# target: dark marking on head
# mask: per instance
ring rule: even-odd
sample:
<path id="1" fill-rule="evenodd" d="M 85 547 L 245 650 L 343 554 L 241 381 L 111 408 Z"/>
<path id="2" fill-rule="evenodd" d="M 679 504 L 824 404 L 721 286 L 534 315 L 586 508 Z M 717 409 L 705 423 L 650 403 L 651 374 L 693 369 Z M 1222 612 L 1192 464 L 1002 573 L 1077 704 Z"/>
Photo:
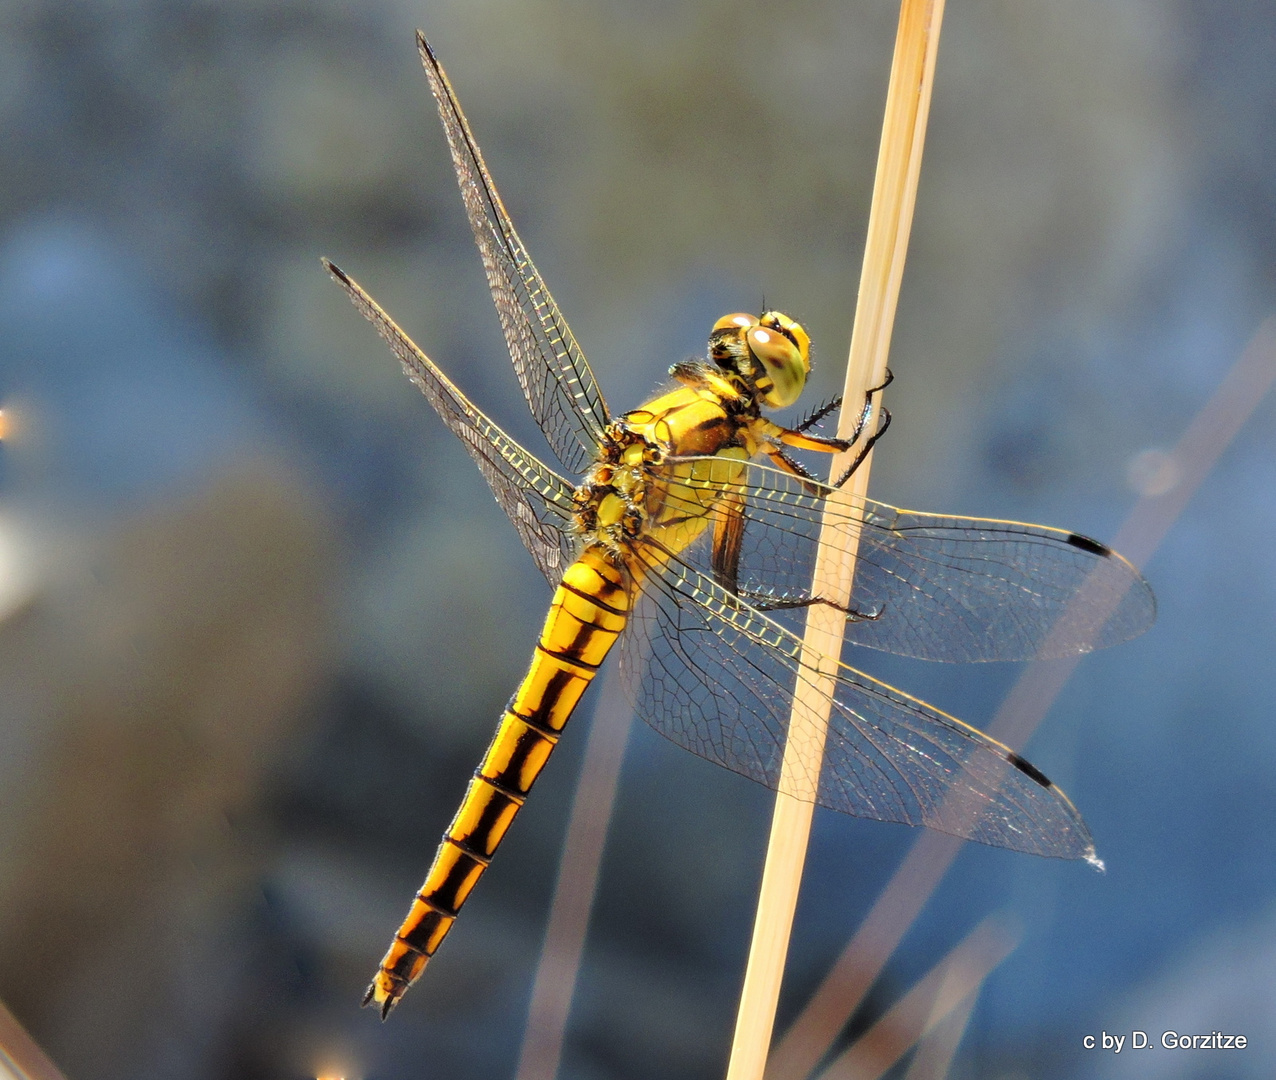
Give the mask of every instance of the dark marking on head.
<path id="1" fill-rule="evenodd" d="M 1012 752 L 1008 756 L 1009 762 L 1044 788 L 1052 787 L 1051 781 L 1037 768 L 1018 754 Z"/>
<path id="2" fill-rule="evenodd" d="M 1071 532 L 1066 539 L 1067 543 L 1095 556 L 1108 557 L 1112 555 L 1112 549 L 1086 536 Z"/>
<path id="3" fill-rule="evenodd" d="M 772 330 L 781 335 L 797 348 L 799 347 L 796 337 L 788 327 L 776 322 L 774 325 L 766 324 L 766 328 Z"/>

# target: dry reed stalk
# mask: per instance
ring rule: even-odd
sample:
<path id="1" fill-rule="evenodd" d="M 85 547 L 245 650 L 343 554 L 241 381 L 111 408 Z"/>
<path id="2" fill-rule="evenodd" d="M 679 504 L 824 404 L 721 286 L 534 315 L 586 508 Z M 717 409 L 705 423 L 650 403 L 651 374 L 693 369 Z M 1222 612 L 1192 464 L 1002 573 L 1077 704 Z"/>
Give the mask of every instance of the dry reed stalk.
<path id="1" fill-rule="evenodd" d="M 1013 921 L 990 915 L 984 920 L 921 979 L 867 1031 L 822 1071 L 818 1080 L 879 1080 L 915 1045 L 969 1000 L 973 1001 L 986 978 L 1016 947 L 1022 934 Z"/>
<path id="2" fill-rule="evenodd" d="M 805 1080 L 836 1039 L 961 848 L 964 840 L 928 830 L 919 836 L 847 946 L 807 1004 L 777 1044 L 766 1072 L 766 1080 Z"/>
<path id="3" fill-rule="evenodd" d="M 524 1038 L 515 1080 L 553 1080 L 558 1072 L 572 998 L 576 984 L 621 767 L 633 713 L 621 689 L 617 665 L 613 662 L 603 684 L 593 718 L 566 834 L 544 942 L 535 977 Z"/>
<path id="4" fill-rule="evenodd" d="M 805 1080 L 830 1047 L 951 864 L 964 840 L 926 831 L 917 840 L 832 968 L 775 1048 L 765 1080 Z M 1268 317 L 1165 459 L 1165 467 L 1174 470 L 1175 482 L 1139 499 L 1120 528 L 1112 545 L 1139 567 L 1146 563 L 1229 444 L 1276 381 L 1276 317 Z M 1036 662 L 1028 667 L 1003 702 L 988 730 L 1011 745 L 1023 745 L 1046 713 L 1077 662 L 1070 660 Z"/>
<path id="5" fill-rule="evenodd" d="M 800 665 L 813 674 L 797 684 L 730 1060 L 726 1080 L 762 1080 L 813 813 L 833 688 L 831 676 L 841 655 L 844 616 L 832 606 L 820 604 L 809 609 Z M 915 203 L 944 0 L 902 0 L 868 227 L 839 428 L 842 437 L 851 435 L 865 390 L 883 382 Z M 812 591 L 842 604 L 849 603 L 856 551 L 832 542 L 832 530 L 824 529 L 818 553 Z M 843 510 L 866 495 L 871 455 L 829 502 Z M 830 474 L 835 477 L 849 465 L 849 454 L 835 457 Z M 875 430 L 878 402 L 867 430 Z"/>
<path id="6" fill-rule="evenodd" d="M 945 1080 L 964 1034 L 978 997 L 978 990 L 974 990 L 929 1032 L 920 1042 L 903 1080 Z"/>

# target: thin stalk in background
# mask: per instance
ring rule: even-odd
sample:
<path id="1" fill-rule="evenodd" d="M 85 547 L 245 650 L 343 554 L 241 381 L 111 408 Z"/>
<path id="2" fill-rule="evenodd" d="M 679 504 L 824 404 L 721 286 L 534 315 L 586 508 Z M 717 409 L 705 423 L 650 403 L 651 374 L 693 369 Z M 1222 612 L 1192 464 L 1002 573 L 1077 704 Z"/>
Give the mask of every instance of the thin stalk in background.
<path id="1" fill-rule="evenodd" d="M 845 616 L 829 604 L 809 607 L 800 666 L 813 674 L 798 681 L 789 730 L 727 1076 L 728 1080 L 759 1080 L 763 1077 L 813 813 L 833 689 L 832 675 L 841 653 Z M 851 435 L 867 388 L 884 383 L 891 335 L 913 215 L 944 0 L 902 0 L 868 227 L 839 428 L 842 438 Z M 831 543 L 831 531 L 825 528 L 817 555 L 812 593 L 849 605 L 856 551 Z M 866 496 L 872 455 L 829 501 L 841 510 Z M 835 457 L 830 477 L 839 477 L 852 460 L 849 454 Z M 875 430 L 879 398 L 867 431 Z"/>
<path id="2" fill-rule="evenodd" d="M 903 1080 L 945 1080 L 958 1047 L 963 1037 L 978 996 L 978 989 L 974 990 L 928 1033 L 919 1044 Z"/>
<path id="3" fill-rule="evenodd" d="M 602 685 L 592 721 L 563 848 L 544 941 L 535 978 L 521 1053 L 515 1080 L 553 1080 L 558 1073 L 572 998 L 577 980 L 610 819 L 633 712 L 621 689 L 617 663 L 613 661 Z"/>
<path id="4" fill-rule="evenodd" d="M 4 1006 L 0 1003 L 0 1080 L 65 1080 L 64 1076 L 22 1026 Z"/>
<path id="5" fill-rule="evenodd" d="M 1022 932 L 1013 919 L 991 916 L 984 920 L 867 1031 L 831 1063 L 820 1075 L 819 1080 L 879 1080 L 918 1043 L 966 1002 L 973 1001 L 986 978 L 1017 946 Z"/>

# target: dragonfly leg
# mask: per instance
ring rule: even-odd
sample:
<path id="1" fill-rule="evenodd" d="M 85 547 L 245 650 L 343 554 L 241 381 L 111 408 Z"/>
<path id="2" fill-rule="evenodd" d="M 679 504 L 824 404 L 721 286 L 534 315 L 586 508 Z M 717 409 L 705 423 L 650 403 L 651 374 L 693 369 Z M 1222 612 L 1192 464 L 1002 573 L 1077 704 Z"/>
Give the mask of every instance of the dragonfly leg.
<path id="1" fill-rule="evenodd" d="M 822 419 L 840 403 L 841 398 L 819 408 L 795 428 L 785 429 L 771 425 L 770 437 L 787 446 L 805 450 L 835 454 L 848 451 L 860 440 L 872 416 L 874 396 L 886 388 L 893 380 L 893 374 L 888 369 L 883 383 L 866 390 L 863 408 L 848 439 L 832 438 L 809 434 L 808 430 Z M 884 407 L 880 410 L 878 428 L 863 444 L 851 465 L 832 486 L 839 487 L 855 472 L 890 425 L 891 415 Z M 816 482 L 814 477 L 801 465 L 786 455 L 780 446 L 776 445 L 766 451 L 777 466 L 805 481 Z M 811 494 L 819 494 L 814 488 L 807 488 Z"/>
<path id="2" fill-rule="evenodd" d="M 853 462 L 832 486 L 840 488 L 856 471 L 889 427 L 892 419 L 890 411 L 883 406 L 880 411 L 878 428 L 869 438 L 865 440 Z"/>
<path id="3" fill-rule="evenodd" d="M 871 416 L 874 396 L 887 388 L 894 380 L 893 372 L 888 367 L 882 384 L 866 389 L 864 407 L 848 440 L 851 444 L 859 439 L 868 423 Z"/>
<path id="4" fill-rule="evenodd" d="M 777 446 L 766 450 L 767 455 L 778 468 L 798 478 L 806 492 L 815 497 L 821 497 L 823 484 L 805 468 L 802 464 L 785 453 L 781 447 Z"/>
<path id="5" fill-rule="evenodd" d="M 817 425 L 827 416 L 840 407 L 843 398 L 839 395 L 813 410 L 805 419 L 795 426 L 792 430 L 800 432 L 806 432 L 811 428 Z"/>
<path id="6" fill-rule="evenodd" d="M 749 602 L 751 606 L 760 611 L 790 610 L 809 607 L 818 604 L 822 604 L 843 612 L 850 622 L 875 621 L 881 617 L 884 609 L 880 606 L 874 610 L 866 611 L 822 597 L 797 597 L 741 590 L 738 595 Z"/>
<path id="7" fill-rule="evenodd" d="M 743 497 L 737 491 L 723 497 L 715 508 L 711 555 L 711 565 L 714 578 L 724 588 L 733 594 L 738 593 L 738 575 L 745 523 Z"/>
<path id="8" fill-rule="evenodd" d="M 840 487 L 854 474 L 877 442 L 889 427 L 891 420 L 891 413 L 883 406 L 880 411 L 879 425 L 876 431 L 865 441 L 855 459 L 832 486 Z M 875 395 L 881 392 L 894 381 L 894 374 L 888 367 L 882 384 L 866 389 L 863 409 L 847 442 L 852 445 L 861 438 L 871 418 Z"/>

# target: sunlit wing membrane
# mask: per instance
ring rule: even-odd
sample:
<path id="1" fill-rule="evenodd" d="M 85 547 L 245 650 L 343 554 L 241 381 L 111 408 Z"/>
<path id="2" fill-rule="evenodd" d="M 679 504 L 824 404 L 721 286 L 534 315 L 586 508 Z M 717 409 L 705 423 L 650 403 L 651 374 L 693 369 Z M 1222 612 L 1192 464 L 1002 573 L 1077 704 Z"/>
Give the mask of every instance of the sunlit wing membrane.
<path id="1" fill-rule="evenodd" d="M 599 442 L 610 416 L 593 374 L 570 329 L 517 234 L 506 211 L 446 75 L 423 36 L 418 34 L 418 47 L 451 149 L 458 183 L 520 385 L 533 414 L 555 454 L 572 475 L 578 475 L 595 459 Z"/>
<path id="2" fill-rule="evenodd" d="M 927 827 L 994 846 L 1059 858 L 1094 858 L 1094 848 L 1088 829 L 1067 797 L 1027 762 L 976 729 L 846 665 L 839 665 L 822 768 L 797 795 L 854 816 Z M 637 556 L 648 568 L 643 591 L 622 644 L 622 670 L 644 720 L 677 745 L 771 788 L 778 787 L 794 690 L 809 674 L 799 663 L 801 639 L 680 560 L 646 547 Z"/>
<path id="3" fill-rule="evenodd" d="M 805 620 L 804 607 L 779 608 L 783 603 L 809 598 L 819 534 L 826 511 L 837 542 L 859 541 L 851 606 L 866 618 L 847 622 L 846 641 L 920 659 L 964 662 L 1058 658 L 1084 653 L 1131 639 L 1145 631 L 1155 619 L 1155 601 L 1150 588 L 1131 564 L 1107 547 L 1075 533 L 1030 524 L 913 512 L 865 499 L 843 509 L 826 501 L 826 489 L 764 465 L 749 463 L 743 483 L 745 515 L 737 580 L 740 594 L 798 635 Z M 702 545 L 683 554 L 694 567 L 710 573 L 707 549 Z"/>
<path id="4" fill-rule="evenodd" d="M 357 309 L 374 325 L 401 362 L 409 379 L 419 388 L 447 426 L 459 438 L 475 462 L 542 573 L 555 585 L 575 556 L 577 544 L 566 531 L 573 510 L 571 485 L 529 453 L 479 410 L 407 336 L 357 283 L 326 259 L 324 265 L 350 297 Z"/>

